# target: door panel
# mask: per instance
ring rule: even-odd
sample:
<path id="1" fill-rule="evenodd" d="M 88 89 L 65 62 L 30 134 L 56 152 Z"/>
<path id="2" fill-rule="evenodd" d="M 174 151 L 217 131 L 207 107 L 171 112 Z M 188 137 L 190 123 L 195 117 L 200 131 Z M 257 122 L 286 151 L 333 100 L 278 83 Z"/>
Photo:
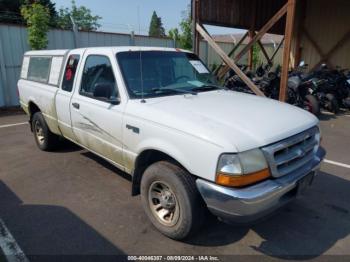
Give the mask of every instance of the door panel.
<path id="1" fill-rule="evenodd" d="M 77 142 L 89 149 L 112 161 L 122 169 L 124 169 L 123 156 L 122 129 L 122 124 L 124 105 L 123 101 L 117 105 L 112 105 L 111 103 L 104 101 L 107 97 L 100 97 L 107 92 L 97 92 L 95 88 L 99 85 L 109 86 L 113 86 L 113 90 L 108 92 L 109 98 L 114 97 L 119 97 L 118 88 L 116 84 L 114 71 L 112 66 L 113 58 L 112 54 L 103 51 L 90 53 L 88 50 L 84 56 L 83 63 L 78 75 L 79 81 L 71 101 L 71 108 L 72 126 Z"/>
<path id="2" fill-rule="evenodd" d="M 69 56 L 66 63 L 63 75 L 61 81 L 61 86 L 57 93 L 56 98 L 56 108 L 58 119 L 58 125 L 60 129 L 62 134 L 68 139 L 75 140 L 75 137 L 72 129 L 71 122 L 70 105 L 74 87 L 74 85 L 76 82 L 76 74 L 82 58 L 83 52 L 81 49 L 76 51 L 70 52 Z"/>

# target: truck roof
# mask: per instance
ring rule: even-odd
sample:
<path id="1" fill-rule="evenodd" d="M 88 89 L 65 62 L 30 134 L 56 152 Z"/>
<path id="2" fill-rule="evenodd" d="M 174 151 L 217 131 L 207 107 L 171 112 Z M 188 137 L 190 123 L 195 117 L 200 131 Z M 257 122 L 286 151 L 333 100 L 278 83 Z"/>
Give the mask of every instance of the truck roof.
<path id="1" fill-rule="evenodd" d="M 111 46 L 109 47 L 92 47 L 73 49 L 67 49 L 45 50 L 35 50 L 27 51 L 24 55 L 31 56 L 39 55 L 58 56 L 64 56 L 68 51 L 75 50 L 95 50 L 93 49 L 99 50 L 103 49 L 107 50 L 111 50 L 116 53 L 120 52 L 129 51 L 176 51 L 189 52 L 189 51 L 181 49 L 176 48 L 158 47 L 152 47 L 130 46 Z"/>

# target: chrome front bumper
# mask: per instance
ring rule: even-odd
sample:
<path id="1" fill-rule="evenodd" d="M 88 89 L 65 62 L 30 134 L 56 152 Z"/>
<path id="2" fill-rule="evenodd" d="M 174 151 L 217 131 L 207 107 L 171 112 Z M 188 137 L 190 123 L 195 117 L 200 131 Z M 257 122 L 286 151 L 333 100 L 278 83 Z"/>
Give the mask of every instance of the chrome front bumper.
<path id="1" fill-rule="evenodd" d="M 314 158 L 306 165 L 301 168 L 296 170 L 292 173 L 279 178 L 271 179 L 262 182 L 249 187 L 239 189 L 235 188 L 224 187 L 208 181 L 200 179 L 196 180 L 197 187 L 211 212 L 215 215 L 226 221 L 231 222 L 245 223 L 254 221 L 270 213 L 276 209 L 287 203 L 298 195 L 299 183 L 303 178 L 312 173 L 316 175 L 319 169 L 321 163 L 325 155 L 325 149 L 319 148 Z"/>

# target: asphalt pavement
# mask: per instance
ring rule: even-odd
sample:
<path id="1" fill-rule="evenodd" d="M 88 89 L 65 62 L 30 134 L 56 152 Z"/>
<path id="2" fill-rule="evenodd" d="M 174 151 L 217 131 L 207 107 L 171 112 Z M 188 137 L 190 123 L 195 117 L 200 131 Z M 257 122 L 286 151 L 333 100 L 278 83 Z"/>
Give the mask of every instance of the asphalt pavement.
<path id="1" fill-rule="evenodd" d="M 68 142 L 64 143 L 57 152 L 42 152 L 36 146 L 25 115 L 0 116 L 0 217 L 24 253 L 31 259 L 35 255 L 211 255 L 217 256 L 232 255 L 256 255 L 262 259 L 299 259 L 319 258 L 324 255 L 350 255 L 350 169 L 336 164 L 324 163 L 312 187 L 303 198 L 297 199 L 260 223 L 246 226 L 234 226 L 225 224 L 213 218 L 208 219 L 205 226 L 197 235 L 183 242 L 175 241 L 163 236 L 151 225 L 143 211 L 139 197 L 131 197 L 130 177 L 100 158 Z M 350 165 L 350 115 L 327 115 L 322 116 L 321 127 L 323 137 L 322 144 L 327 150 L 327 159 L 341 164 Z"/>

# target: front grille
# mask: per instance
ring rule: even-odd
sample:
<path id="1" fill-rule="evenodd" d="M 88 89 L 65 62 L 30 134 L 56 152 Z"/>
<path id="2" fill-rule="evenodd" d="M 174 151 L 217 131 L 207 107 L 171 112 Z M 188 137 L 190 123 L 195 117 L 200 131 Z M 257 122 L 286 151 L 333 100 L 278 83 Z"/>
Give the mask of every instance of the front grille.
<path id="1" fill-rule="evenodd" d="M 278 142 L 268 146 L 262 148 L 262 149 L 269 164 L 271 172 L 273 177 L 280 177 L 289 174 L 307 164 L 313 159 L 317 151 L 319 145 L 320 135 L 318 127 L 314 127 L 303 132 Z"/>

